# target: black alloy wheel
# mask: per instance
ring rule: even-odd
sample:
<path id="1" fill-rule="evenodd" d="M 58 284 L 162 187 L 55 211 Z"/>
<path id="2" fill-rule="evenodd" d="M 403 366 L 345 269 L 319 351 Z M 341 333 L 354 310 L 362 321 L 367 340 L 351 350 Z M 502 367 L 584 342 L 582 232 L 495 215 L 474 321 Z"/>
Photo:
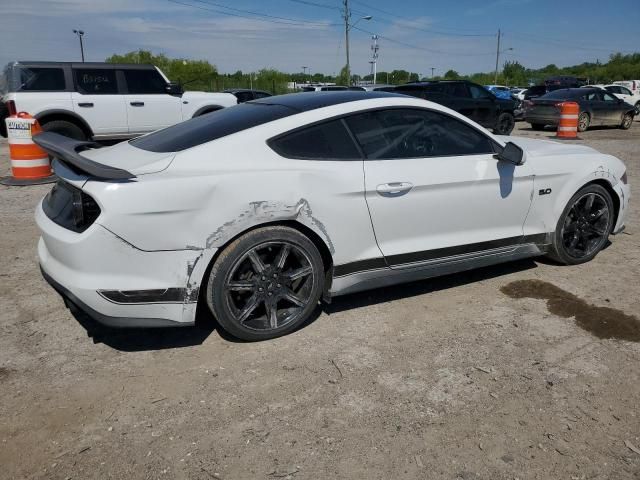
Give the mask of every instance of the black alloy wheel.
<path id="1" fill-rule="evenodd" d="M 306 321 L 317 305 L 322 289 L 323 270 L 321 256 L 314 244 L 298 231 L 285 227 L 264 227 L 250 232 L 233 243 L 225 250 L 213 267 L 209 281 L 207 298 L 211 308 L 219 323 L 229 333 L 244 340 L 258 340 L 276 337 L 288 333 Z"/>
<path id="2" fill-rule="evenodd" d="M 566 264 L 577 264 L 584 263 L 592 259 L 605 245 L 613 227 L 614 213 L 613 204 L 610 194 L 602 187 L 598 185 L 589 185 L 581 190 L 572 197 L 559 220 L 555 235 L 553 250 L 550 255 L 556 260 Z"/>

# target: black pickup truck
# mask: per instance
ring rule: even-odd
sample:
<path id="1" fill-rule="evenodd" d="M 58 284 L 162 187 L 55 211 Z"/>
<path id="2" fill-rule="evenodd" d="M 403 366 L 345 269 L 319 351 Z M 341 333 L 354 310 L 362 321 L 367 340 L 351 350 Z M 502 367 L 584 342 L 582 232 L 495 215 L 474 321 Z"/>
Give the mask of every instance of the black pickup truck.
<path id="1" fill-rule="evenodd" d="M 497 135 L 509 135 L 513 129 L 515 124 L 514 112 L 518 106 L 518 101 L 498 98 L 482 86 L 463 80 L 454 80 L 452 81 L 436 81 L 409 83 L 395 87 L 394 92 L 421 98 L 441 104 L 458 112 L 470 118 L 486 128 L 492 129 Z"/>

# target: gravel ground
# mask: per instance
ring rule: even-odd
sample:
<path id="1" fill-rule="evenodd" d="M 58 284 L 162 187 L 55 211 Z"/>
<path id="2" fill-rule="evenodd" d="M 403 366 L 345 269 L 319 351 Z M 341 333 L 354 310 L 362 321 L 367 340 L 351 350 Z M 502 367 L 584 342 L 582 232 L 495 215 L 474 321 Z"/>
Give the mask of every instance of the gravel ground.
<path id="1" fill-rule="evenodd" d="M 51 186 L 0 188 L 0 195 L 0 357 L 0 479 L 324 479 L 626 479 L 640 479 L 639 360 L 638 316 L 640 311 L 640 211 L 634 203 L 626 232 L 612 239 L 612 244 L 588 265 L 564 268 L 542 261 L 526 261 L 336 299 L 306 327 L 285 338 L 254 344 L 234 342 L 207 326 L 176 331 L 103 332 L 88 337 L 85 320 L 75 318 L 40 277 L 36 257 L 37 230 L 32 216 L 36 204 Z M 582 133 L 582 142 L 625 160 L 632 189 L 640 177 L 640 123 L 629 131 L 602 129 Z M 630 340 L 609 339 L 593 325 L 606 318 L 610 331 Z M 553 132 L 534 132 L 519 123 L 515 135 L 551 138 Z M 0 143 L 0 176 L 9 172 L 6 143 Z"/>

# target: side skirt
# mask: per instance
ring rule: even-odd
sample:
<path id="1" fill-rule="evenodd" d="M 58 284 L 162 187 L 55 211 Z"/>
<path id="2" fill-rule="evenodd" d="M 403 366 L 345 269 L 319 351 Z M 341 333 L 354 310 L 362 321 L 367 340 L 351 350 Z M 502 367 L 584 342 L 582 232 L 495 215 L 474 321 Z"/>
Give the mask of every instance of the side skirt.
<path id="1" fill-rule="evenodd" d="M 386 267 L 373 270 L 363 271 L 333 278 L 330 295 L 336 296 L 403 283 L 445 275 L 516 260 L 544 255 L 548 246 L 534 243 L 526 243 L 504 248 L 500 248 L 469 254 L 443 258 L 412 265 L 406 265 L 401 269 L 393 269 Z"/>

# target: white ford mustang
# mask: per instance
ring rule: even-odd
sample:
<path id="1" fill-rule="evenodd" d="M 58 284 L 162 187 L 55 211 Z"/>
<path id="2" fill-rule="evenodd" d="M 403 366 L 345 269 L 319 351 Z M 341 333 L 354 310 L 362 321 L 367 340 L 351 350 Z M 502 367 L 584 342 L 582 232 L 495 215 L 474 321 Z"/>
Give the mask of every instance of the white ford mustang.
<path id="1" fill-rule="evenodd" d="M 255 340 L 270 338 L 291 332 L 308 318 L 320 300 L 352 292 L 450 273 L 526 257 L 548 255 L 564 265 L 591 261 L 612 235 L 623 230 L 630 194 L 623 162 L 585 146 L 494 135 L 452 110 L 423 100 L 381 92 L 346 92 L 288 94 L 246 103 L 194 119 L 105 149 L 45 132 L 34 139 L 55 158 L 54 167 L 60 180 L 37 208 L 36 218 L 42 234 L 38 249 L 43 275 L 68 302 L 102 323 L 114 326 L 150 326 L 193 325 L 198 302 L 208 306 L 222 328 L 241 339 Z"/>

